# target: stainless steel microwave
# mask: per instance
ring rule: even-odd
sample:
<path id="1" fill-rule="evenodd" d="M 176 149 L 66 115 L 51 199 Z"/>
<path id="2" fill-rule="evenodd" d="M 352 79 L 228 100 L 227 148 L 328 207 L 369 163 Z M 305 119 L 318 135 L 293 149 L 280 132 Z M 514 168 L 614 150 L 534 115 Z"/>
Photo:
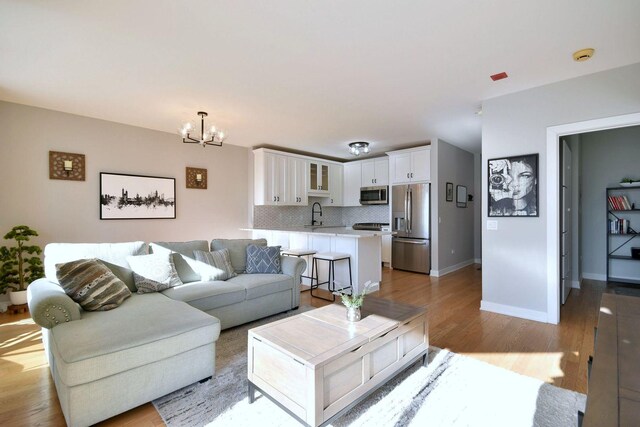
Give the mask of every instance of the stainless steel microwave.
<path id="1" fill-rule="evenodd" d="M 389 203 L 388 194 L 388 186 L 374 186 L 372 187 L 361 187 L 360 192 L 360 205 L 383 205 Z"/>

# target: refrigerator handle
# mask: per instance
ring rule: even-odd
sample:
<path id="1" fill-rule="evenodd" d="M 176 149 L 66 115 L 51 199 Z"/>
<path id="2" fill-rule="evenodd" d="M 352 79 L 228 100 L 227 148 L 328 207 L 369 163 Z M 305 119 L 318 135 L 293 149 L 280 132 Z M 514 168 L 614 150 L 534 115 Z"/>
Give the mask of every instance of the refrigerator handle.
<path id="1" fill-rule="evenodd" d="M 405 233 L 409 233 L 408 222 L 408 199 L 409 201 L 408 194 L 408 186 L 406 192 L 405 190 L 404 207 L 404 223 Z"/>
<path id="2" fill-rule="evenodd" d="M 408 232 L 411 233 L 412 231 L 412 213 L 413 209 L 412 194 L 412 190 L 410 186 L 409 188 L 408 208 L 408 228 L 409 228 Z"/>

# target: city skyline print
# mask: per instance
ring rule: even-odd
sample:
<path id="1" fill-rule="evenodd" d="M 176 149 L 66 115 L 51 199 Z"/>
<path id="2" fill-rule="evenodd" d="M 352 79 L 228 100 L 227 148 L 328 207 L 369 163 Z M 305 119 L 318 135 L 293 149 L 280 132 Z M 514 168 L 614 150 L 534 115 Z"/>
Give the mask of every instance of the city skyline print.
<path id="1" fill-rule="evenodd" d="M 176 213 L 175 178 L 158 177 L 100 172 L 100 219 L 106 220 L 117 219 L 175 219 Z"/>

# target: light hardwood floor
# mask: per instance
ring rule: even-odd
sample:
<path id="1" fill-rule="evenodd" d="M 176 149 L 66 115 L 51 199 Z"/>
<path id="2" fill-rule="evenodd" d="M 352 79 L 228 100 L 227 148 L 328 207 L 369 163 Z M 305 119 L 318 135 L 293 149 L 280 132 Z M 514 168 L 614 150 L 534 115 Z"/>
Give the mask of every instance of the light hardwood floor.
<path id="1" fill-rule="evenodd" d="M 587 388 L 586 378 L 587 360 L 593 349 L 593 329 L 597 322 L 598 307 L 605 285 L 594 283 L 585 285 L 581 290 L 572 290 L 566 305 L 562 308 L 560 325 L 556 326 L 480 311 L 481 289 L 481 273 L 476 266 L 470 266 L 441 278 L 437 278 L 395 270 L 384 269 L 382 287 L 377 296 L 393 300 L 428 307 L 430 345 L 452 350 L 522 374 L 538 378 L 561 387 L 585 393 Z M 65 425 L 42 349 L 40 330 L 27 315 L 0 314 L 0 426 Z M 148 403 L 104 422 L 102 425 L 145 426 L 164 425 L 152 404 Z M 302 292 L 301 305 L 321 306 L 328 303 L 309 296 L 309 292 Z"/>

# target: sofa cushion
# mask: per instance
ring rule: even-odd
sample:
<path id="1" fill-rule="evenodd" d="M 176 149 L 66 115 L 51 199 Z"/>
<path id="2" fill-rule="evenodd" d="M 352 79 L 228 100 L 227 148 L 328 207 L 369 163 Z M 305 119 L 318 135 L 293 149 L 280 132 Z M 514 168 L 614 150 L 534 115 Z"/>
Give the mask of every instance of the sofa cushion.
<path id="1" fill-rule="evenodd" d="M 81 319 L 58 325 L 50 331 L 51 337 L 50 344 L 54 349 L 56 369 L 64 383 L 69 386 L 87 383 L 179 354 L 204 345 L 213 344 L 219 336 L 220 327 L 218 319 L 181 302 L 172 300 L 158 293 L 141 295 L 132 295 L 118 309 L 105 312 L 85 312 Z"/>
<path id="2" fill-rule="evenodd" d="M 131 292 L 124 283 L 117 277 L 102 263 L 96 259 L 83 259 L 55 265 L 60 284 L 68 295 L 86 311 L 107 311 L 116 308 L 122 304 L 125 299 L 131 296 Z"/>
<path id="3" fill-rule="evenodd" d="M 267 246 L 267 242 L 266 239 L 214 239 L 211 243 L 211 250 L 221 250 L 225 248 L 229 250 L 231 262 L 236 273 L 244 273 L 246 269 L 246 261 L 247 255 L 246 251 L 248 245 Z"/>
<path id="4" fill-rule="evenodd" d="M 244 287 L 237 284 L 229 283 L 229 281 L 206 281 L 202 282 L 192 282 L 168 289 L 162 292 L 166 296 L 173 299 L 185 302 L 194 307 L 205 311 L 241 302 L 245 300 L 246 291 Z"/>
<path id="5" fill-rule="evenodd" d="M 195 250 L 205 251 L 209 250 L 208 242 L 204 240 L 195 240 L 184 242 L 153 242 L 149 244 L 151 252 L 156 253 L 173 253 L 173 261 L 178 275 L 183 283 L 196 281 L 200 281 L 201 277 L 197 268 L 194 253 Z"/>
<path id="6" fill-rule="evenodd" d="M 126 270 L 130 268 L 126 258 L 129 256 L 146 254 L 148 251 L 147 243 L 140 241 L 135 242 L 115 243 L 51 243 L 46 245 L 44 251 L 44 261 L 46 278 L 55 283 L 59 283 L 56 276 L 56 264 L 82 259 L 87 259 L 96 258 L 107 262 L 116 266 L 123 267 L 122 275 L 112 269 L 113 272 L 124 281 L 131 290 L 136 290 L 131 272 Z M 110 269 L 112 265 L 106 264 Z"/>
<path id="7" fill-rule="evenodd" d="M 132 270 L 136 273 L 144 277 L 173 287 L 182 284 L 173 264 L 172 253 L 164 253 L 162 254 L 154 254 L 134 256 L 128 257 L 127 260 L 131 266 Z"/>
<path id="8" fill-rule="evenodd" d="M 134 272 L 133 274 L 138 294 L 143 294 L 147 293 L 160 292 L 167 289 L 172 286 L 168 283 L 164 283 L 158 282 L 140 275 Z"/>
<path id="9" fill-rule="evenodd" d="M 228 249 L 224 249 L 212 252 L 195 250 L 194 255 L 198 263 L 197 267 L 202 281 L 226 280 L 237 275 L 235 272 L 231 263 Z"/>
<path id="10" fill-rule="evenodd" d="M 251 274 L 262 273 L 279 274 L 283 271 L 281 269 L 280 252 L 281 246 L 265 247 L 264 246 L 248 245 L 247 248 L 247 256 L 246 273 Z"/>
<path id="11" fill-rule="evenodd" d="M 246 299 L 249 300 L 261 297 L 278 292 L 294 288 L 294 281 L 291 276 L 280 274 L 241 274 L 224 282 L 240 286 L 246 290 Z"/>

